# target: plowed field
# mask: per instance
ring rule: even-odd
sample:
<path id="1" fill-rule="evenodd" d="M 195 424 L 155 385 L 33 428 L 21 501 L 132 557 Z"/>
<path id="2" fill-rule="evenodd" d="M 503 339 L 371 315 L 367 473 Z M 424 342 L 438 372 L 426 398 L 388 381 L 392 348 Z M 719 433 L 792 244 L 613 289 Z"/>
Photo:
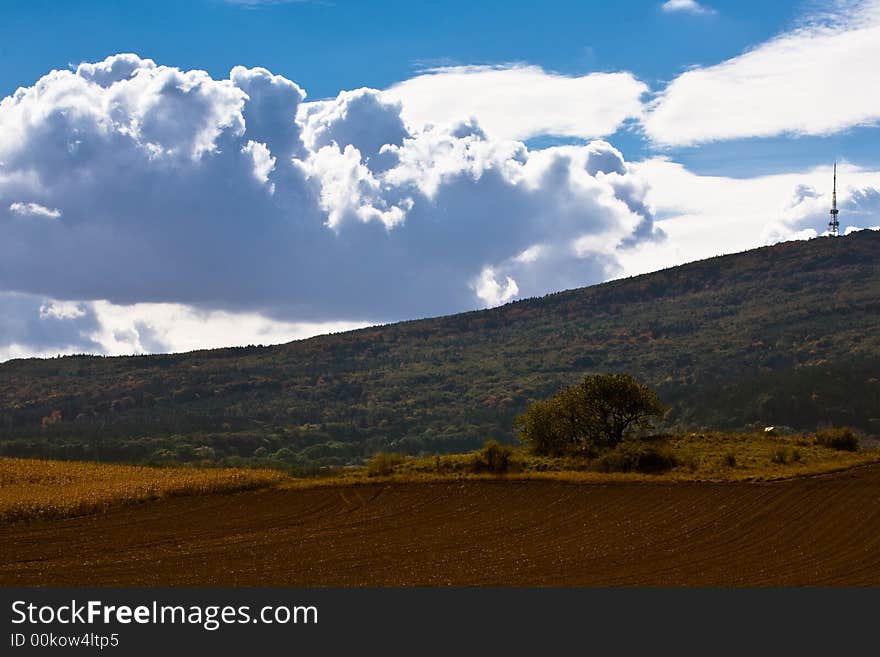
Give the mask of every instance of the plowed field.
<path id="1" fill-rule="evenodd" d="M 659 482 L 569 483 L 554 481 L 475 480 L 267 490 L 163 500 L 84 517 L 13 524 L 0 527 L 0 585 L 301 585 L 306 586 L 469 585 L 880 585 L 880 466 L 872 465 L 833 474 L 768 483 L 665 483 Z"/>

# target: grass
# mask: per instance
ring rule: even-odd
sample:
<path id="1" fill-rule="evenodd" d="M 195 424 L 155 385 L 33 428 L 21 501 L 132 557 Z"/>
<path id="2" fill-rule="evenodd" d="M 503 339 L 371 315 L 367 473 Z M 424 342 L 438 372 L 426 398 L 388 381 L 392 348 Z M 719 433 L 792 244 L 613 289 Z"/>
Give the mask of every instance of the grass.
<path id="1" fill-rule="evenodd" d="M 271 486 L 287 478 L 283 473 L 271 470 L 178 467 L 160 468 L 140 466 L 9 458 L 0 458 L 0 522 L 49 517 L 65 517 L 102 511 L 108 508 L 168 497 L 237 491 Z"/>
<path id="2" fill-rule="evenodd" d="M 505 454 L 505 466 L 501 473 L 493 473 L 481 465 L 486 460 L 486 449 L 464 454 L 417 457 L 383 454 L 380 468 L 371 461 L 366 468 L 345 470 L 319 481 L 296 481 L 289 485 L 300 486 L 364 482 L 378 477 L 399 481 L 458 478 L 556 479 L 589 482 L 642 479 L 649 480 L 666 479 L 672 481 L 765 481 L 820 474 L 874 462 L 880 462 L 880 449 L 864 449 L 853 451 L 833 447 L 820 435 L 767 436 L 762 433 L 732 433 L 709 432 L 667 436 L 629 445 L 590 457 L 577 455 L 557 457 L 535 455 L 524 448 L 510 448 Z M 639 462 L 642 453 L 647 453 L 650 458 L 643 468 Z"/>
<path id="3" fill-rule="evenodd" d="M 699 479 L 721 480 L 774 479 L 802 475 L 815 474 L 880 460 L 880 450 L 847 451 L 838 449 L 822 442 L 813 435 L 769 436 L 760 434 L 712 432 L 674 436 L 668 441 L 674 452 L 690 459 L 688 463 L 671 471 L 681 475 L 684 468 Z"/>

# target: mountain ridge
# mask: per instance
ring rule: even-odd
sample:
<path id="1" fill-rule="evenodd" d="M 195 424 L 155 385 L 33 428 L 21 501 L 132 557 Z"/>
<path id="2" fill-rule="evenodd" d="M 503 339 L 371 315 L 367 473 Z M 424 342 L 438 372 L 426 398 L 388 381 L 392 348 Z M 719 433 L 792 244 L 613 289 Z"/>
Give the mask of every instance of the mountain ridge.
<path id="1" fill-rule="evenodd" d="M 496 308 L 375 326 L 264 347 L 238 347 L 144 356 L 68 356 L 50 359 L 18 359 L 0 364 L 0 454 L 112 460 L 229 460 L 270 459 L 297 464 L 345 464 L 383 449 L 414 453 L 454 451 L 474 447 L 489 438 L 512 440 L 512 420 L 533 399 L 545 397 L 592 371 L 624 371 L 649 382 L 672 408 L 665 429 L 742 429 L 773 422 L 807 430 L 823 424 L 851 424 L 870 434 L 880 434 L 880 339 L 877 328 L 880 315 L 879 232 L 862 231 L 843 237 L 784 243 L 510 303 Z"/>

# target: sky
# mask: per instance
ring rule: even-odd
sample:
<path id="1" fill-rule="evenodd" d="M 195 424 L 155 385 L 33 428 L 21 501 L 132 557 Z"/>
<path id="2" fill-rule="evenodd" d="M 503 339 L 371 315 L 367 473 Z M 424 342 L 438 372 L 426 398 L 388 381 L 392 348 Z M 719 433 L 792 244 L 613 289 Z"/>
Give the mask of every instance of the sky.
<path id="1" fill-rule="evenodd" d="M 878 227 L 880 211 L 880 0 L 794 1 L 679 0 L 496 2 L 194 0 L 131 2 L 3 0 L 0 44 L 0 359 L 78 353 L 114 355 L 273 343 L 368 325 L 483 308 L 787 240 L 820 238 L 827 229 L 832 163 L 837 161 L 841 232 Z"/>

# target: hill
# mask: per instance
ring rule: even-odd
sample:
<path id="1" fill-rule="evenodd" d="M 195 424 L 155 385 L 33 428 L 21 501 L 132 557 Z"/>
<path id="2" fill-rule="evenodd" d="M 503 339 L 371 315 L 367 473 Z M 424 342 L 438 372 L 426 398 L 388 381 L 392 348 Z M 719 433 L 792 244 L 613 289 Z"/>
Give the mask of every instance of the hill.
<path id="1" fill-rule="evenodd" d="M 88 356 L 15 360 L 0 365 L 0 454 L 118 461 L 281 461 L 297 465 L 353 463 L 376 451 L 447 452 L 473 448 L 489 438 L 512 441 L 512 420 L 533 399 L 546 397 L 590 372 L 628 372 L 650 383 L 672 408 L 665 425 L 671 429 L 739 429 L 778 423 L 806 431 L 824 424 L 851 424 L 870 434 L 880 434 L 880 271 L 880 232 L 864 231 L 845 237 L 785 243 L 482 311 L 375 327 L 269 347 L 230 348 L 181 354 L 107 358 Z"/>

